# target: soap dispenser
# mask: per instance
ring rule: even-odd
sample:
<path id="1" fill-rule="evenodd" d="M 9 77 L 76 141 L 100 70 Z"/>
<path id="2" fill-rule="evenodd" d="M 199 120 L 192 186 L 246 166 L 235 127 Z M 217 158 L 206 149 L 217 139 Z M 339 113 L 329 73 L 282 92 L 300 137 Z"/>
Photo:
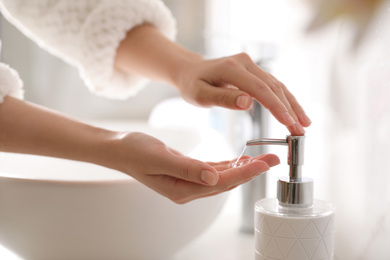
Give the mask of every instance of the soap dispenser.
<path id="1" fill-rule="evenodd" d="M 255 205 L 255 250 L 256 260 L 332 260 L 334 253 L 334 219 L 335 207 L 330 203 L 323 201 L 313 199 L 313 179 L 302 176 L 302 168 L 304 160 L 304 148 L 305 136 L 287 136 L 287 139 L 259 139 L 248 141 L 246 146 L 261 145 L 283 145 L 288 146 L 288 154 L 289 176 L 284 176 L 278 179 L 277 184 L 277 198 L 268 198 L 257 201 Z"/>

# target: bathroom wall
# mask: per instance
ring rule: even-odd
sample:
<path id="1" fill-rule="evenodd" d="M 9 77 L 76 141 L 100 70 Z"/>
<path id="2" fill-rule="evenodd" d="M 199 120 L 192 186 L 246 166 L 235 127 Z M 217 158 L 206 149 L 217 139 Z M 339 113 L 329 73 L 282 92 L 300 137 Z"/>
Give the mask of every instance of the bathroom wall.
<path id="1" fill-rule="evenodd" d="M 90 93 L 80 78 L 77 70 L 43 50 L 18 31 L 3 18 L 1 19 L 2 61 L 9 64 L 18 71 L 25 84 L 25 96 L 27 100 L 70 114 L 79 118 L 90 119 L 147 119 L 152 108 L 160 101 L 170 97 L 179 96 L 178 91 L 172 87 L 165 84 L 151 82 L 136 96 L 124 101 L 112 100 L 96 96 Z M 204 24 L 204 0 L 188 0 L 184 2 L 177 0 L 164 0 L 177 20 L 178 28 L 177 39 L 179 43 L 192 50 L 204 54 L 204 40 L 203 36 Z"/>
<path id="2" fill-rule="evenodd" d="M 319 102 L 306 103 L 305 107 L 313 120 L 313 126 L 309 128 L 307 141 L 313 143 L 310 153 L 324 157 L 319 161 L 313 160 L 317 165 L 311 165 L 310 171 L 320 172 L 316 177 L 316 190 L 323 182 L 322 192 L 317 195 L 336 204 L 336 237 L 335 246 L 336 260 L 384 260 L 390 258 L 390 250 L 388 246 L 390 242 L 390 155 L 388 134 L 390 130 L 390 36 L 389 1 L 385 1 L 369 21 L 354 20 L 349 17 L 339 18 L 317 30 L 295 38 L 288 55 L 283 58 L 296 75 L 287 72 L 286 67 L 280 67 L 283 75 L 288 75 L 288 86 L 299 84 L 300 79 L 309 78 L 306 87 L 307 97 Z M 301 64 L 309 61 L 309 66 L 297 66 L 306 69 L 300 72 L 293 67 L 295 63 Z M 320 106 L 313 115 L 309 109 Z M 306 163 L 312 160 L 306 157 Z M 317 147 L 317 140 L 321 141 Z"/>
<path id="3" fill-rule="evenodd" d="M 304 174 L 315 179 L 315 196 L 335 203 L 337 208 L 336 217 L 336 225 L 335 260 L 384 260 L 390 258 L 390 159 L 390 140 L 388 136 L 390 128 L 390 1 L 384 1 L 370 20 L 352 19 L 348 16 L 335 19 L 317 30 L 308 32 L 307 29 L 316 11 L 305 1 L 299 0 L 285 1 L 243 0 L 213 0 L 214 8 L 223 11 L 212 13 L 214 20 L 212 29 L 219 32 L 219 41 L 226 45 L 210 42 L 217 52 L 222 52 L 217 46 L 223 46 L 226 53 L 236 50 L 244 50 L 247 43 L 257 42 L 259 46 L 265 42 L 274 42 L 278 47 L 277 56 L 273 61 L 272 70 L 275 76 L 283 82 L 299 100 L 313 121 L 312 126 L 307 129 L 307 145 L 305 161 Z M 274 178 L 287 172 L 283 167 L 278 166 L 269 173 L 268 196 L 274 196 L 273 186 Z M 286 134 L 286 129 L 271 119 L 270 137 L 279 137 Z M 271 150 L 279 155 L 284 162 L 283 154 L 278 150 Z M 224 18 L 227 12 L 229 18 Z"/>
<path id="4" fill-rule="evenodd" d="M 336 260 L 384 260 L 390 258 L 390 250 L 388 246 L 390 241 L 390 143 L 388 136 L 390 128 L 390 1 L 384 1 L 368 21 L 347 16 L 336 19 L 315 31 L 292 38 L 289 54 L 284 57 L 285 65 L 289 64 L 294 73 L 286 73 L 286 67 L 281 66 L 282 75 L 289 75 L 287 83 L 299 84 L 300 79 L 310 78 L 306 87 L 307 97 L 318 102 L 304 104 L 313 120 L 313 126 L 308 129 L 308 140 L 315 136 L 314 142 L 320 141 L 321 146 L 313 145 L 310 152 L 324 157 L 319 161 L 315 161 L 316 165 L 311 165 L 310 171 L 318 171 L 320 174 L 315 187 L 320 183 L 326 183 L 319 196 L 336 204 L 336 237 L 335 246 Z M 292 67 L 296 61 L 300 64 L 306 61 L 310 65 L 297 68 L 306 68 L 300 72 Z M 312 116 L 310 109 L 312 106 L 321 106 Z M 309 7 L 308 12 L 312 12 Z"/>
<path id="5" fill-rule="evenodd" d="M 356 35 L 363 30 L 362 26 L 348 20 L 344 21 L 343 25 L 340 29 L 339 44 L 333 59 L 331 77 L 329 107 L 329 134 L 331 150 L 329 157 L 329 176 L 332 180 L 332 198 L 338 205 L 336 233 L 338 232 L 336 247 L 340 259 L 373 259 L 384 260 L 390 258 L 390 140 L 388 136 L 390 129 L 390 1 L 385 1 L 374 15 L 361 37 L 357 39 Z"/>

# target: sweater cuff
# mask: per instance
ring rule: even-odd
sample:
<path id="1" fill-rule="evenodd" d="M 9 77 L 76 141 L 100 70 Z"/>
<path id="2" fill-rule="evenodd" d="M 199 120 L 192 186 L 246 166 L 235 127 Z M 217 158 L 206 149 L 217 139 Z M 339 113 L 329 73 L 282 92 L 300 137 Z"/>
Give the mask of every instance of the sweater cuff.
<path id="1" fill-rule="evenodd" d="M 110 98 L 117 99 L 125 99 L 137 93 L 148 80 L 139 76 L 122 72 L 114 67 L 114 61 L 117 49 L 121 41 L 125 38 L 128 31 L 135 27 L 144 23 L 148 23 L 155 26 L 167 37 L 172 40 L 175 38 L 176 30 L 175 21 L 170 12 L 160 1 L 145 0 L 137 1 L 131 1 L 130 6 L 128 1 L 115 0 L 113 1 L 104 1 L 90 14 L 81 31 L 80 45 L 81 47 L 79 64 L 80 73 L 89 89 L 96 94 Z"/>
<path id="2" fill-rule="evenodd" d="M 8 95 L 16 98 L 23 99 L 24 93 L 23 88 L 23 84 L 17 72 L 13 69 L 7 65 L 3 63 L 0 63 L 0 103 L 2 103 L 4 99 L 4 97 Z"/>

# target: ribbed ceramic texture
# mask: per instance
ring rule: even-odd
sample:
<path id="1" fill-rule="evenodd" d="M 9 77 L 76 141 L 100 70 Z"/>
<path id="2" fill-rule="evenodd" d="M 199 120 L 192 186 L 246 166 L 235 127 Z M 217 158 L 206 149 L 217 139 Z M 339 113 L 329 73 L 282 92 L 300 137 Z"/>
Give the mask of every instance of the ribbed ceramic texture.
<path id="1" fill-rule="evenodd" d="M 305 218 L 278 216 L 270 215 L 260 212 L 256 212 L 255 217 L 255 260 L 332 260 L 334 253 L 334 214 L 324 216 Z"/>

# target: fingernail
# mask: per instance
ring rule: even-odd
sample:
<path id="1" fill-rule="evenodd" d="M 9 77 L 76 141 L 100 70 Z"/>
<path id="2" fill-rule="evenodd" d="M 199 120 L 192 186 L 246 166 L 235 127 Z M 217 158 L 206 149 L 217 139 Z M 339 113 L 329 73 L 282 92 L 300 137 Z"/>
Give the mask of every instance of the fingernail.
<path id="1" fill-rule="evenodd" d="M 261 160 L 254 160 L 257 162 L 261 162 L 263 166 L 261 167 L 261 171 L 260 171 L 256 174 L 259 175 L 269 170 L 270 170 L 270 166 L 265 162 Z"/>
<path id="2" fill-rule="evenodd" d="M 269 168 L 272 167 L 272 166 L 268 164 L 268 163 L 260 159 L 256 159 L 256 160 L 253 161 L 256 162 L 260 162 L 264 163 L 267 167 L 267 170 L 271 169 Z"/>
<path id="3" fill-rule="evenodd" d="M 295 121 L 292 117 L 288 112 L 285 112 L 284 116 L 285 118 L 286 123 L 287 121 L 287 125 L 291 125 L 295 124 Z"/>
<path id="4" fill-rule="evenodd" d="M 295 122 L 294 127 L 297 133 L 301 134 L 302 135 L 306 134 L 305 133 L 305 130 L 304 129 L 300 123 L 296 123 Z"/>
<path id="5" fill-rule="evenodd" d="M 247 96 L 239 96 L 236 100 L 236 105 L 240 108 L 245 109 L 249 108 L 252 100 Z"/>
<path id="6" fill-rule="evenodd" d="M 300 113 L 299 119 L 300 117 L 300 121 L 304 122 L 307 126 L 311 124 L 312 122 L 308 116 L 307 117 L 306 113 L 302 113 L 301 115 Z"/>
<path id="7" fill-rule="evenodd" d="M 201 173 L 201 180 L 206 183 L 210 185 L 214 185 L 217 184 L 218 179 L 217 178 L 216 174 L 212 172 L 207 170 L 203 170 Z"/>
<path id="8" fill-rule="evenodd" d="M 268 158 L 266 163 L 267 163 L 269 167 L 273 167 L 279 165 L 280 163 L 280 161 L 278 157 L 272 157 L 270 158 L 272 159 Z"/>

